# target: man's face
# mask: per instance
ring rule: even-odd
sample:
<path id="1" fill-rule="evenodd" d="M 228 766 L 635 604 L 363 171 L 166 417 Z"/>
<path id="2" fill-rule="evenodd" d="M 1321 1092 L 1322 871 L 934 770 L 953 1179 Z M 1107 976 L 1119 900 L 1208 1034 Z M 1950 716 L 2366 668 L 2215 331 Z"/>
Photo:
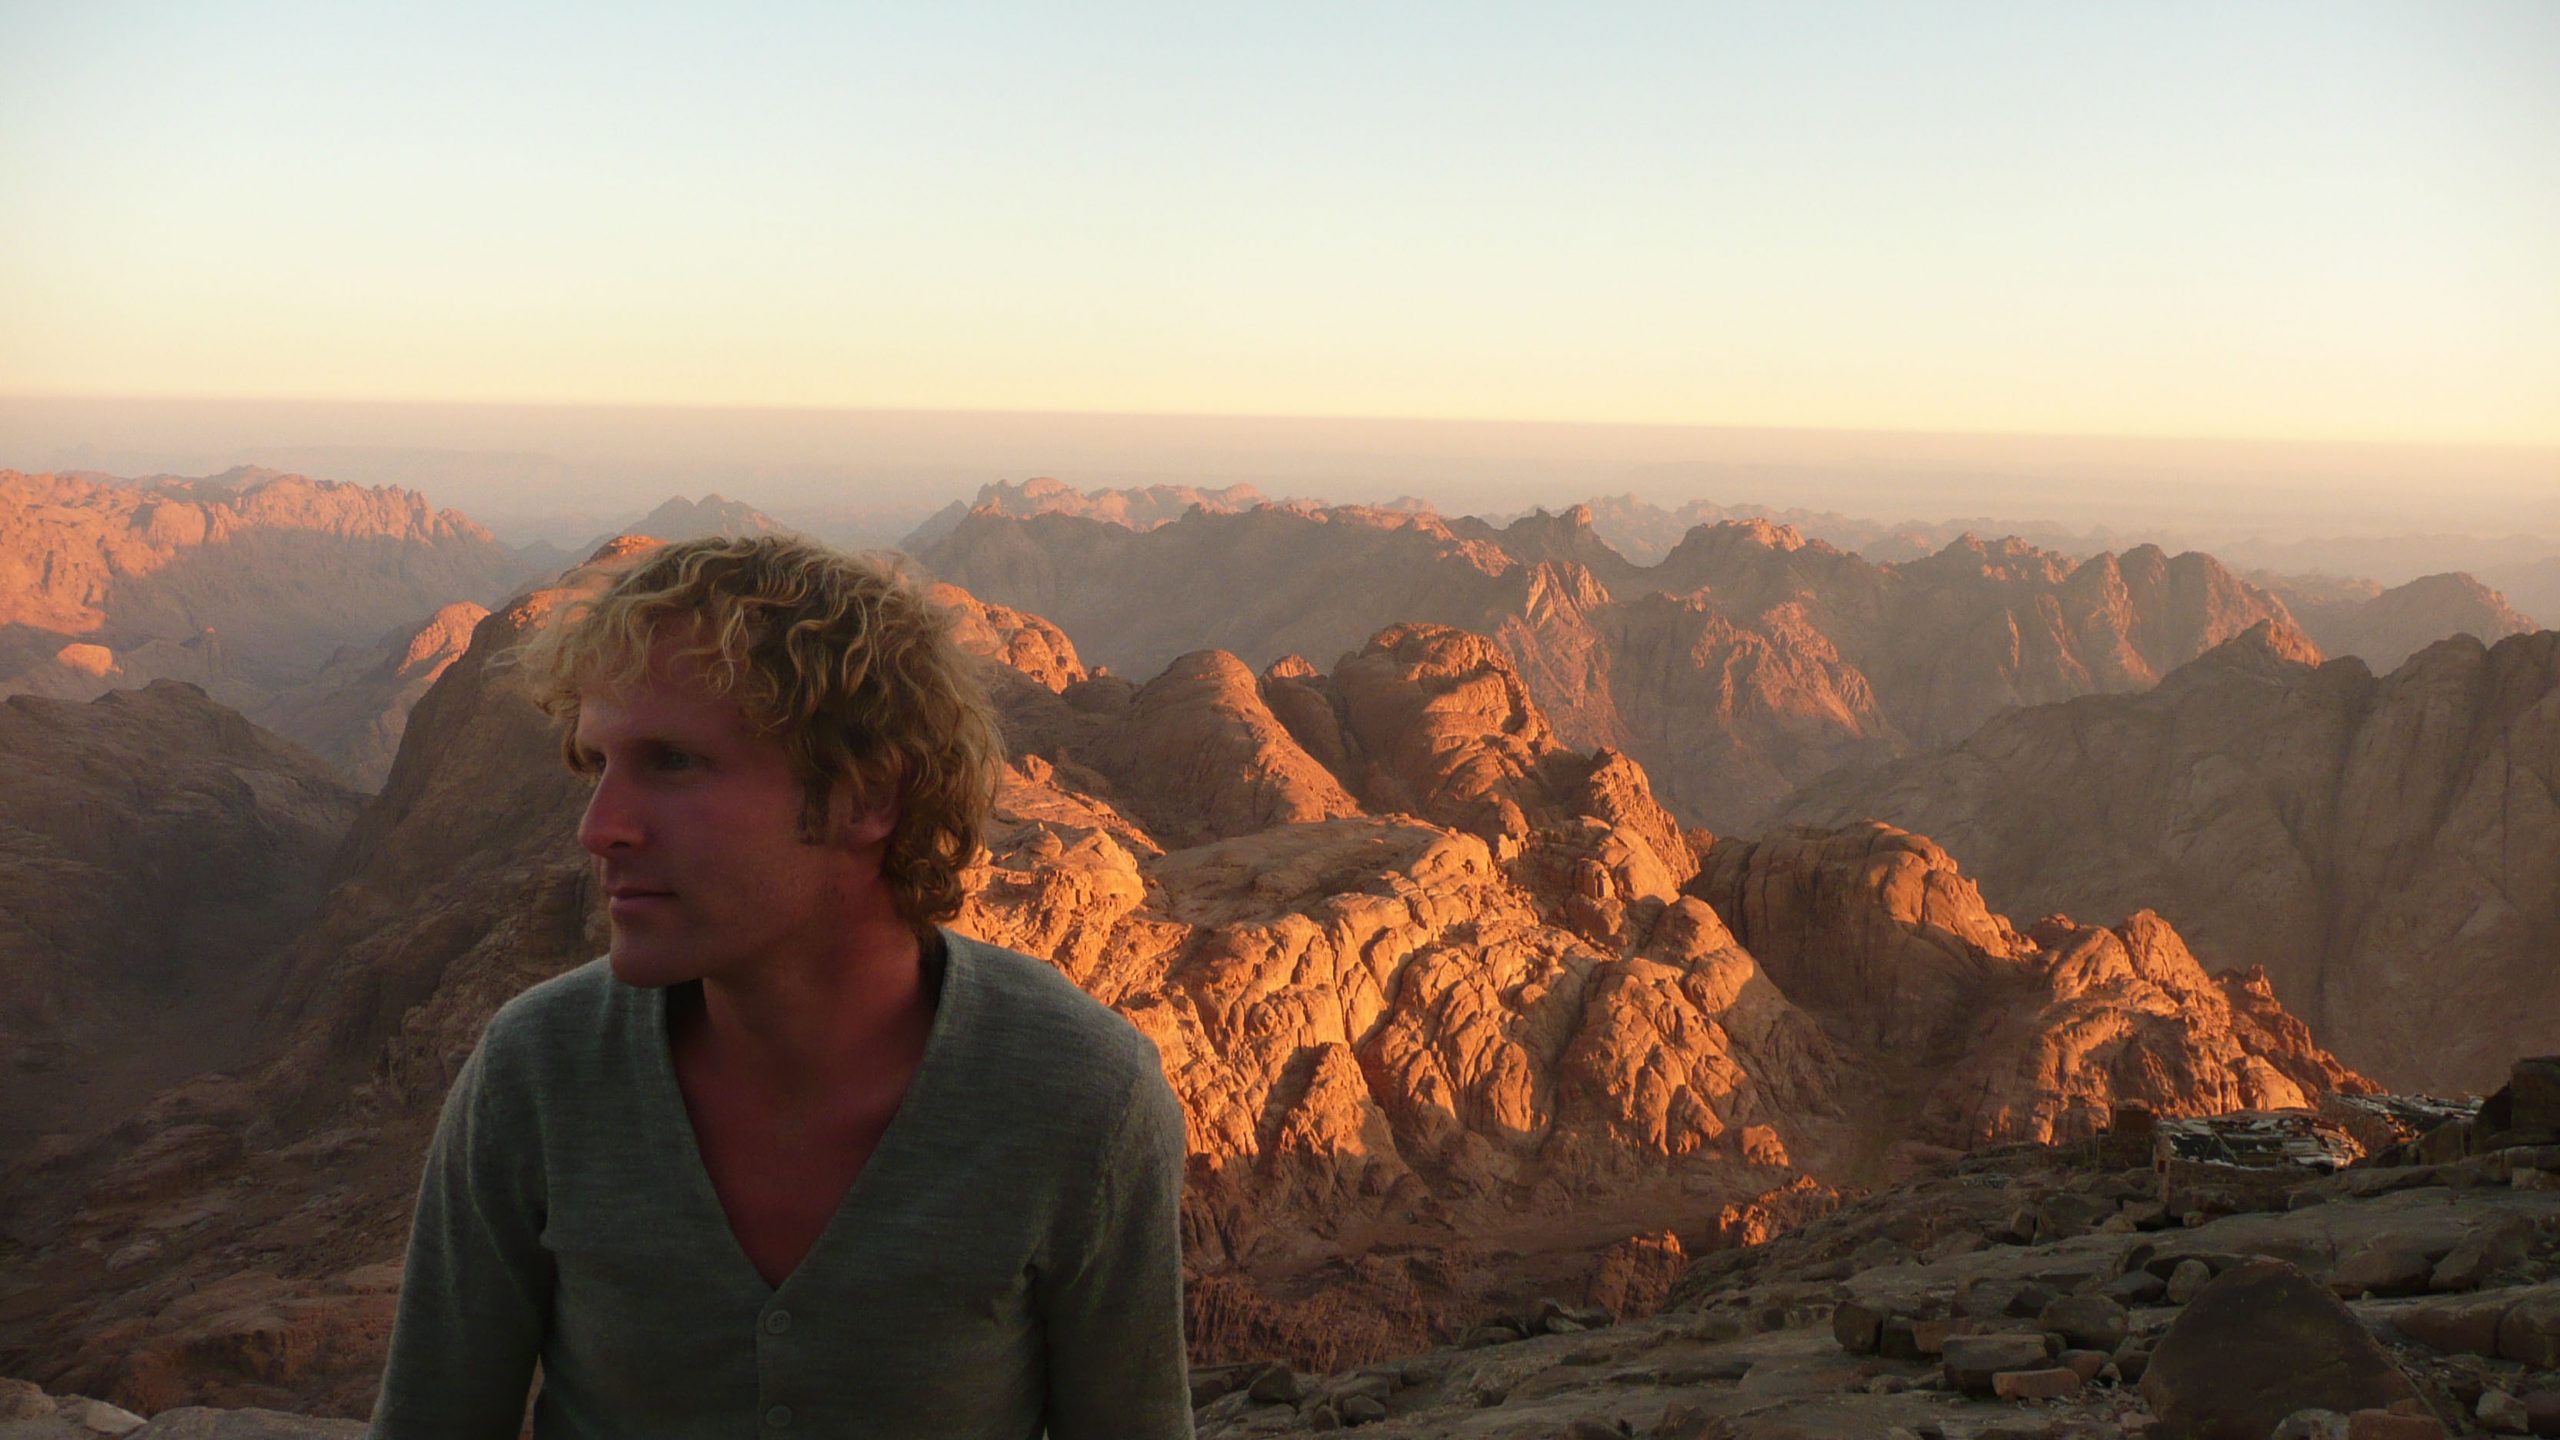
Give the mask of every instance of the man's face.
<path id="1" fill-rule="evenodd" d="M 824 843 L 808 844 L 801 835 L 803 792 L 780 739 L 755 732 L 736 705 L 703 689 L 691 664 L 666 664 L 661 646 L 645 679 L 628 691 L 583 691 L 575 742 L 597 785 L 579 827 L 580 844 L 596 857 L 612 915 L 610 960 L 617 978 L 638 986 L 662 986 L 709 976 L 738 975 L 780 957 L 817 956 L 840 940 L 860 906 L 877 902 L 882 823 L 850 823 L 837 814 Z"/>

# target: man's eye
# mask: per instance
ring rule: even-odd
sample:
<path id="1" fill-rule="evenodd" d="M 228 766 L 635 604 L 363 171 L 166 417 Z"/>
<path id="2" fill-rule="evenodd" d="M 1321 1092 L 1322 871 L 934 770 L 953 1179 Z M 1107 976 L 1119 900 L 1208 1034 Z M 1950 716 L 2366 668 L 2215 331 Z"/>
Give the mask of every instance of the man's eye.
<path id="1" fill-rule="evenodd" d="M 672 749 L 662 749 L 654 757 L 655 767 L 662 771 L 682 771 L 694 768 L 697 763 L 696 758 L 688 752 Z"/>

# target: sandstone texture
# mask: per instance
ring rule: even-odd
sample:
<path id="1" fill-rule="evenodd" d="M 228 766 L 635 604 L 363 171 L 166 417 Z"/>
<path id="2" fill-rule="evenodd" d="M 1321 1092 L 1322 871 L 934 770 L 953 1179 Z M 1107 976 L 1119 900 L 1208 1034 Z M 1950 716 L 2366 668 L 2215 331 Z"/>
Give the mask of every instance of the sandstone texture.
<path id="1" fill-rule="evenodd" d="M 1632 757 L 1567 743 L 1497 641 L 1431 623 L 1388 626 L 1324 669 L 1290 656 L 1253 672 L 1233 653 L 1187 651 L 1142 685 L 1093 672 L 1062 631 L 1033 614 L 945 593 L 994 679 L 1015 753 L 963 929 L 1046 957 L 1154 1039 L 1189 1118 L 1192 1161 L 1184 1214 L 1194 1345 L 1204 1363 L 1264 1358 L 1315 1368 L 1364 1363 L 1472 1332 L 1485 1309 L 1565 1293 L 1534 1325 L 1602 1325 L 1596 1295 L 1638 1311 L 1669 1293 L 1669 1257 L 1716 1256 L 1777 1237 L 1929 1158 L 1988 1141 L 2079 1136 L 2120 1103 L 2181 1115 L 2363 1087 L 2241 981 L 2212 981 L 2156 919 L 2096 930 L 2056 918 L 2019 932 L 1926 840 L 1874 824 L 1737 845 L 1679 828 Z M 418 1149 L 452 1074 L 503 999 L 602 950 L 598 896 L 571 833 L 585 793 L 504 655 L 568 593 L 555 587 L 497 608 L 416 707 L 388 777 L 335 854 L 320 912 L 280 953 L 269 1061 L 167 1093 L 106 1136 L 63 1145 L 0 1177 L 0 1215 L 16 1257 L 0 1290 L 0 1369 L 146 1412 L 192 1403 L 363 1414 L 386 1329 Z M 2057 1208 L 2038 1234 L 2097 1219 Z"/>
<path id="2" fill-rule="evenodd" d="M 1652 565 L 1634 564 L 1602 541 L 1588 508 L 1523 517 L 1504 527 L 1399 508 L 1266 506 L 1224 514 L 1201 507 L 1147 531 L 1055 510 L 1024 517 L 982 507 L 919 545 L 918 558 L 933 573 L 986 599 L 1042 613 L 1076 638 L 1081 653 L 1126 675 L 1152 675 L 1185 653 L 1218 648 L 1257 668 L 1296 654 L 1323 666 L 1393 621 L 1446 624 L 1492 637 L 1567 745 L 1617 750 L 1642 763 L 1675 816 L 1721 830 L 1752 830 L 1797 787 L 1837 767 L 1955 741 L 2003 707 L 2148 687 L 2173 668 L 2263 621 L 2309 654 L 2282 603 L 2201 554 L 2171 557 L 2150 546 L 2073 561 L 2015 540 L 1990 544 L 1965 536 L 1924 557 L 1881 565 L 1758 518 L 1697 526 Z"/>
<path id="3" fill-rule="evenodd" d="M 2263 968 L 2276 996 L 2347 1063 L 2398 1088 L 2485 1092 L 2502 1079 L 2509 1056 L 2560 1051 L 2551 966 L 2560 933 L 2560 632 L 2512 636 L 2491 647 L 2464 636 L 2430 646 L 2385 677 L 2352 660 L 2319 664 L 2271 630 L 2229 641 L 2144 694 L 2092 697 L 2002 715 L 1958 746 L 1826 780 L 1790 804 L 1789 818 L 1820 825 L 1874 817 L 1930 835 L 1956 857 L 1995 906 L 2018 913 L 2112 914 L 2147 905 L 2219 965 Z"/>

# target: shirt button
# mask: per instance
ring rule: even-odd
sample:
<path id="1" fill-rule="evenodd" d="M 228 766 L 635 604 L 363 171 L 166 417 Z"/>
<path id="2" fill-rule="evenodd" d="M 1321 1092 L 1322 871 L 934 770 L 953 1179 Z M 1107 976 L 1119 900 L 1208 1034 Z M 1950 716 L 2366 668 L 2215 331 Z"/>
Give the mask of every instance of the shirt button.
<path id="1" fill-rule="evenodd" d="M 787 1331 L 792 1323 L 790 1314 L 786 1311 L 776 1310 L 766 1315 L 763 1322 L 764 1329 L 770 1334 L 779 1335 Z"/>
<path id="2" fill-rule="evenodd" d="M 779 1429 L 788 1427 L 792 1419 L 792 1411 L 787 1405 L 775 1405 L 767 1411 L 764 1418 L 768 1427 Z"/>

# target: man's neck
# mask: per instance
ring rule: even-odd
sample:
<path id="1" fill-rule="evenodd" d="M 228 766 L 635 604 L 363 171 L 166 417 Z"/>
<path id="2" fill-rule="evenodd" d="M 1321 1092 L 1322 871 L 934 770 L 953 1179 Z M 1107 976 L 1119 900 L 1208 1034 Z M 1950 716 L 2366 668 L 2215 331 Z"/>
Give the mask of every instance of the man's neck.
<path id="1" fill-rule="evenodd" d="M 827 955 L 795 960 L 783 958 L 741 974 L 705 977 L 692 1038 L 699 1061 L 777 1107 L 826 1108 L 892 1079 L 900 1090 L 921 1056 L 935 1009 L 934 987 L 928 983 L 922 941 L 903 921 L 865 927 Z"/>

